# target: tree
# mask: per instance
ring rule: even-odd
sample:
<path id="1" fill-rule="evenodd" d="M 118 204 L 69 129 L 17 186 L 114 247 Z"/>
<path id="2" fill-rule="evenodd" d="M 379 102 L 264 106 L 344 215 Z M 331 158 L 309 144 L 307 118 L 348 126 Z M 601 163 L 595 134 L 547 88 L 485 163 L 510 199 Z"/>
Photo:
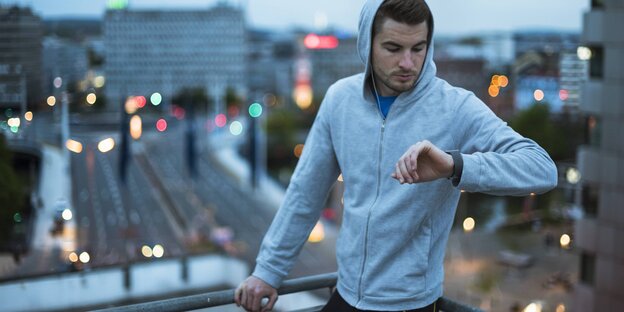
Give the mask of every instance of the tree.
<path id="1" fill-rule="evenodd" d="M 510 125 L 513 129 L 522 135 L 535 141 L 547 151 L 554 160 L 560 160 L 566 158 L 565 134 L 556 125 L 555 121 L 551 119 L 549 106 L 545 103 L 536 103 L 527 109 L 522 111 L 512 118 Z"/>
<path id="2" fill-rule="evenodd" d="M 0 242 L 4 242 L 10 238 L 15 220 L 15 215 L 23 210 L 23 184 L 13 169 L 12 160 L 12 155 L 7 146 L 4 136 L 0 135 L 0 220 Z"/>
<path id="3" fill-rule="evenodd" d="M 212 102 L 209 97 L 204 88 L 200 87 L 188 87 L 182 89 L 175 94 L 172 100 L 174 105 L 175 104 L 183 107 L 187 107 L 192 104 L 194 107 L 196 112 L 206 110 L 206 105 L 212 105 Z"/>

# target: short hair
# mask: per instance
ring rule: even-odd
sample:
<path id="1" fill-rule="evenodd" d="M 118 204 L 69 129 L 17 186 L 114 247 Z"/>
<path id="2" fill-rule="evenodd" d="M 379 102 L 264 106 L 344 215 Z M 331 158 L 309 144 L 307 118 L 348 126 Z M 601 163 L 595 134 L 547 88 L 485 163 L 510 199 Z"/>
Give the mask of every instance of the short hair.
<path id="1" fill-rule="evenodd" d="M 381 5 L 377 11 L 374 19 L 372 33 L 372 40 L 374 36 L 381 31 L 381 28 L 384 22 L 389 18 L 398 22 L 410 25 L 417 25 L 426 21 L 428 28 L 428 43 L 430 43 L 433 31 L 433 17 L 429 7 L 425 1 L 426 0 L 385 0 Z"/>

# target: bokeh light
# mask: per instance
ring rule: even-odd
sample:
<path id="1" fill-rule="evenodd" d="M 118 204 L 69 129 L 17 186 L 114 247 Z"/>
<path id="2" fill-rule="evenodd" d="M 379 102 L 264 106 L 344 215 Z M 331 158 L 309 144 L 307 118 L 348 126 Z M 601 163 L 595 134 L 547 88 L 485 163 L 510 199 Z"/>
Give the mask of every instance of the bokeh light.
<path id="1" fill-rule="evenodd" d="M 113 138 L 106 138 L 98 143 L 98 150 L 103 153 L 109 152 L 110 151 L 114 148 L 115 144 L 115 142 Z"/>
<path id="2" fill-rule="evenodd" d="M 70 221 L 72 219 L 73 215 L 72 211 L 68 208 L 67 208 L 63 210 L 62 214 L 62 218 L 66 221 Z"/>
<path id="3" fill-rule="evenodd" d="M 148 246 L 144 245 L 141 250 L 142 255 L 147 258 L 148 258 L 152 257 L 153 253 L 151 248 Z"/>
<path id="4" fill-rule="evenodd" d="M 308 242 L 313 243 L 317 243 L 323 241 L 325 237 L 324 227 L 322 223 L 318 221 L 308 237 Z"/>
<path id="5" fill-rule="evenodd" d="M 83 148 L 82 144 L 81 143 L 77 141 L 72 139 L 68 139 L 65 144 L 67 149 L 75 153 L 81 153 Z"/>
<path id="6" fill-rule="evenodd" d="M 91 105 L 95 104 L 95 103 L 97 99 L 96 94 L 92 93 L 89 93 L 86 97 L 86 102 Z"/>
<path id="7" fill-rule="evenodd" d="M 152 105 L 156 106 L 160 105 L 162 101 L 162 97 L 160 93 L 156 92 L 150 96 L 150 101 L 152 104 Z"/>
<path id="8" fill-rule="evenodd" d="M 240 121 L 235 121 L 231 123 L 229 128 L 232 135 L 238 136 L 239 135 L 243 132 L 243 127 Z"/>
<path id="9" fill-rule="evenodd" d="M 62 78 L 60 77 L 56 77 L 53 81 L 53 83 L 54 87 L 58 89 L 59 88 L 62 86 Z"/>
<path id="10" fill-rule="evenodd" d="M 569 97 L 569 92 L 567 90 L 563 89 L 559 91 L 559 96 L 562 101 L 566 101 Z"/>
<path id="11" fill-rule="evenodd" d="M 560 238 L 560 243 L 561 247 L 566 249 L 569 248 L 571 241 L 571 239 L 569 235 L 567 234 L 562 234 Z"/>
<path id="12" fill-rule="evenodd" d="M 490 85 L 490 87 L 488 89 L 488 94 L 492 97 L 497 97 L 499 94 L 499 87 L 495 85 Z"/>
<path id="13" fill-rule="evenodd" d="M 467 217 L 463 222 L 463 228 L 465 232 L 469 232 L 473 230 L 475 226 L 475 220 L 471 217 Z"/>
<path id="14" fill-rule="evenodd" d="M 140 138 L 142 134 L 142 121 L 140 116 L 138 115 L 133 115 L 130 121 L 130 134 L 133 139 L 136 140 L 140 139 Z"/>
<path id="15" fill-rule="evenodd" d="M 157 244 L 153 247 L 152 252 L 153 256 L 157 258 L 161 258 L 164 254 L 164 247 L 159 244 Z"/>
<path id="16" fill-rule="evenodd" d="M 163 132 L 167 129 L 167 123 L 165 119 L 161 118 L 156 123 L 156 127 L 158 131 Z"/>
<path id="17" fill-rule="evenodd" d="M 300 158 L 303 152 L 304 146 L 304 144 L 297 144 L 294 149 L 294 155 L 298 158 Z"/>
<path id="18" fill-rule="evenodd" d="M 78 260 L 78 256 L 75 252 L 71 252 L 68 256 L 68 259 L 73 263 L 77 262 L 79 259 Z"/>
<path id="19" fill-rule="evenodd" d="M 538 89 L 534 91 L 534 99 L 537 101 L 542 101 L 544 98 L 544 92 L 542 90 Z"/>
<path id="20" fill-rule="evenodd" d="M 580 60 L 584 60 L 585 61 L 589 60 L 592 56 L 592 52 L 590 48 L 582 46 L 581 46 L 577 48 L 577 55 Z"/>
<path id="21" fill-rule="evenodd" d="M 221 128 L 225 126 L 227 122 L 227 117 L 223 114 L 218 114 L 215 118 L 215 123 L 217 127 Z"/>
<path id="22" fill-rule="evenodd" d="M 46 101 L 47 104 L 52 107 L 53 106 L 56 104 L 56 98 L 53 96 L 49 96 Z"/>
<path id="23" fill-rule="evenodd" d="M 262 110 L 262 105 L 258 103 L 254 103 L 249 106 L 249 113 L 251 117 L 256 118 L 260 117 L 262 113 L 263 109 Z"/>
<path id="24" fill-rule="evenodd" d="M 25 120 L 30 121 L 28 122 L 32 121 L 33 117 L 33 113 L 31 111 L 27 111 L 24 115 Z"/>
<path id="25" fill-rule="evenodd" d="M 86 264 L 87 263 L 90 261 L 90 255 L 86 252 L 82 252 L 79 257 L 79 259 L 81 262 Z"/>

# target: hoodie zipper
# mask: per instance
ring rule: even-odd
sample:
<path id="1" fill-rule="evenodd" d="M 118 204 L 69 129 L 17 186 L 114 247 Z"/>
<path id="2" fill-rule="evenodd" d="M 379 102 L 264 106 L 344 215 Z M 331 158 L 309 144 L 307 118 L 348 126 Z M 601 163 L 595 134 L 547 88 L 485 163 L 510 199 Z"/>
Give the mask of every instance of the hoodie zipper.
<path id="1" fill-rule="evenodd" d="M 368 210 L 366 226 L 365 228 L 364 253 L 362 261 L 361 269 L 358 286 L 358 301 L 356 307 L 362 299 L 362 283 L 365 266 L 367 255 L 368 237 L 369 227 L 372 210 L 378 198 L 380 193 L 381 175 L 381 166 L 382 152 L 386 120 L 387 114 L 385 118 L 381 113 L 381 109 L 379 101 L 377 101 L 378 113 L 382 120 L 381 127 L 380 138 L 380 142 L 378 156 L 377 181 L 376 194 L 373 202 Z"/>

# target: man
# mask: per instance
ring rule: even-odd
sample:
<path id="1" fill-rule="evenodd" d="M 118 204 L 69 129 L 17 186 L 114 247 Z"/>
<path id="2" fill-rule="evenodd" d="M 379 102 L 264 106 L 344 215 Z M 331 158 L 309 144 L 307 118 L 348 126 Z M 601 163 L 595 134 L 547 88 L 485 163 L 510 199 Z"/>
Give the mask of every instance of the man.
<path id="1" fill-rule="evenodd" d="M 547 153 L 534 142 L 519 135 L 498 118 L 472 93 L 451 86 L 436 76 L 432 44 L 433 19 L 425 0 L 369 0 L 364 4 L 359 23 L 358 52 L 366 67 L 364 73 L 340 80 L 329 88 L 307 139 L 303 154 L 292 177 L 285 199 L 264 239 L 253 274 L 238 287 L 234 301 L 249 311 L 269 311 L 277 299 L 276 290 L 288 273 L 317 220 L 329 190 L 341 171 L 345 187 L 343 222 L 337 242 L 338 279 L 337 290 L 322 311 L 437 311 L 436 300 L 443 295 L 443 263 L 445 248 L 461 190 L 499 195 L 526 195 L 532 192 L 541 193 L 553 188 L 557 182 L 556 168 Z M 269 298 L 268 305 L 260 306 L 263 297 Z"/>

